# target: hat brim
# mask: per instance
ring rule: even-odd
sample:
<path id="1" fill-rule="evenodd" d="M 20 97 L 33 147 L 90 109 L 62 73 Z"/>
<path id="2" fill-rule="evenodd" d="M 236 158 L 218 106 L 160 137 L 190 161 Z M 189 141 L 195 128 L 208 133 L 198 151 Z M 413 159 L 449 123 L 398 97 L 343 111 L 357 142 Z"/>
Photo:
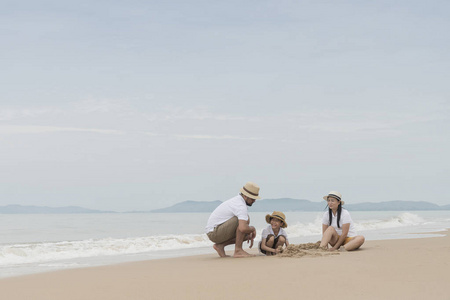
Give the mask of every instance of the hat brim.
<path id="1" fill-rule="evenodd" d="M 256 199 L 261 199 L 261 197 L 253 195 L 249 193 L 242 188 L 240 188 L 240 192 L 244 195 L 252 199 L 258 200 Z"/>
<path id="2" fill-rule="evenodd" d="M 273 218 L 280 220 L 280 221 L 284 224 L 280 227 L 285 228 L 289 225 L 286 223 L 287 222 L 278 217 L 267 214 L 265 218 L 266 218 L 266 222 L 270 224 L 270 219 Z"/>
<path id="3" fill-rule="evenodd" d="M 323 196 L 323 198 L 326 202 L 329 195 L 325 195 L 327 196 Z M 340 200 L 342 206 L 343 204 L 344 206 L 345 202 L 344 200 Z"/>

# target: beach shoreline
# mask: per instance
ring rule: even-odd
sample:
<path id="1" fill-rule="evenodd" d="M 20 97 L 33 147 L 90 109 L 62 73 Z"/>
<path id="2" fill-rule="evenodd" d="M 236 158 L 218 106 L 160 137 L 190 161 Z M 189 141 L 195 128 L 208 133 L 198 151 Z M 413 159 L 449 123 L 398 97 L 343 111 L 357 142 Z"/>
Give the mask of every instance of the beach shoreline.
<path id="1" fill-rule="evenodd" d="M 229 299 L 237 297 L 251 299 L 272 299 L 275 292 L 281 294 L 283 299 L 324 299 L 330 297 L 333 290 L 342 294 L 334 299 L 450 299 L 450 294 L 446 288 L 450 274 L 450 237 L 448 229 L 441 237 L 431 237 L 411 239 L 366 241 L 361 250 L 351 252 L 339 251 L 339 255 L 315 256 L 307 256 L 299 258 L 289 258 L 258 256 L 244 259 L 220 258 L 215 254 L 200 255 L 135 262 L 104 266 L 65 270 L 0 279 L 0 288 L 5 299 L 32 299 L 36 300 L 69 299 Z M 230 255 L 233 249 L 230 245 L 226 250 Z M 256 248 L 249 251 L 256 254 Z"/>

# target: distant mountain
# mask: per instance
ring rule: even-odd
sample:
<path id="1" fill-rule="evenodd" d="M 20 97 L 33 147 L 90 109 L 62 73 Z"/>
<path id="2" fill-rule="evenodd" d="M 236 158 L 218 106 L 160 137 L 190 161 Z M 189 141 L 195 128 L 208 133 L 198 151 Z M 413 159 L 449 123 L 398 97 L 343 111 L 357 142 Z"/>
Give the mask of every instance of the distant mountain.
<path id="1" fill-rule="evenodd" d="M 326 206 L 326 201 L 320 202 L 313 202 L 308 200 L 287 198 L 280 198 L 278 199 L 267 199 L 259 200 L 255 202 L 250 210 L 254 212 L 270 212 L 278 210 L 285 211 L 318 211 L 323 210 Z"/>
<path id="2" fill-rule="evenodd" d="M 283 212 L 300 211 L 324 211 L 326 208 L 326 201 L 314 202 L 308 200 L 285 198 L 267 199 L 256 201 L 249 210 L 251 212 L 270 212 L 278 210 Z M 427 210 L 450 210 L 450 205 L 439 206 L 433 203 L 422 201 L 418 202 L 412 201 L 390 201 L 375 203 L 372 202 L 366 203 L 346 204 L 344 207 L 350 211 L 404 211 Z M 59 207 L 33 206 L 8 205 L 6 206 L 0 206 L 0 214 L 83 214 L 106 213 L 118 213 L 113 211 L 93 210 L 75 206 Z M 208 202 L 192 201 L 187 201 L 181 202 L 169 207 L 165 208 L 148 211 L 134 211 L 126 213 L 194 213 L 211 212 L 223 202 L 217 200 Z"/>
<path id="3" fill-rule="evenodd" d="M 59 207 L 34 206 L 9 205 L 5 206 L 0 206 L 0 214 L 78 214 L 101 213 L 115 213 L 111 211 L 93 210 L 75 206 Z"/>
<path id="4" fill-rule="evenodd" d="M 314 202 L 308 200 L 285 198 L 281 198 L 279 199 L 266 199 L 256 201 L 249 210 L 252 212 L 270 212 L 278 210 L 283 212 L 296 211 L 324 211 L 326 208 L 326 201 Z M 400 211 L 435 210 L 450 210 L 450 205 L 440 206 L 429 202 L 419 201 L 421 202 L 409 201 L 388 201 L 390 202 L 347 204 L 344 207 L 350 211 Z M 188 212 L 211 212 L 223 202 L 217 200 L 210 202 L 185 201 L 166 208 L 149 211 L 153 213 L 165 213 Z"/>
<path id="5" fill-rule="evenodd" d="M 450 205 L 445 205 L 440 207 L 443 209 L 444 210 L 450 210 Z"/>
<path id="6" fill-rule="evenodd" d="M 222 203 L 221 201 L 217 200 L 215 201 L 209 202 L 189 201 L 185 201 L 166 208 L 158 209 L 150 211 L 153 213 L 166 213 L 189 212 L 211 212 L 218 206 Z"/>

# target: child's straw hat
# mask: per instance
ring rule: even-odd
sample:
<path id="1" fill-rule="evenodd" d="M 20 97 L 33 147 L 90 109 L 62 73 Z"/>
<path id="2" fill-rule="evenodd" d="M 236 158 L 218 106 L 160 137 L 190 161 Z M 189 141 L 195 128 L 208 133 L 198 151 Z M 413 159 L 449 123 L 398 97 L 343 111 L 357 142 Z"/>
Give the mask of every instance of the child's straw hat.
<path id="1" fill-rule="evenodd" d="M 282 212 L 276 211 L 275 210 L 272 214 L 272 215 L 267 214 L 265 218 L 266 218 L 266 222 L 270 224 L 270 220 L 273 218 L 275 218 L 283 222 L 282 226 L 280 227 L 285 228 L 288 226 L 285 220 L 285 216 Z"/>

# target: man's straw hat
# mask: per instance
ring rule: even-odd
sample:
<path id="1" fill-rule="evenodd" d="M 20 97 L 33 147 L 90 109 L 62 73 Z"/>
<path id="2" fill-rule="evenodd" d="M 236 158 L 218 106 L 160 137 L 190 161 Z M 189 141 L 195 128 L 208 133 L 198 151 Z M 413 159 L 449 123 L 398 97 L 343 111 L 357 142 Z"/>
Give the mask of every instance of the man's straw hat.
<path id="1" fill-rule="evenodd" d="M 260 187 L 255 184 L 256 183 L 251 182 L 247 182 L 240 190 L 241 193 L 246 196 L 253 199 L 262 199 L 259 197 L 259 193 Z"/>
<path id="2" fill-rule="evenodd" d="M 327 194 L 329 195 L 323 196 L 323 198 L 326 202 L 327 200 L 327 198 L 330 197 L 334 198 L 340 201 L 342 206 L 343 205 L 346 203 L 342 200 L 342 196 L 341 193 L 340 193 L 336 191 L 331 191 Z"/>
<path id="3" fill-rule="evenodd" d="M 270 224 L 270 220 L 273 218 L 275 218 L 283 222 L 282 228 L 286 228 L 288 226 L 285 220 L 285 216 L 284 213 L 278 211 L 274 211 L 272 214 L 272 215 L 267 214 L 265 218 L 266 218 L 266 222 Z"/>

